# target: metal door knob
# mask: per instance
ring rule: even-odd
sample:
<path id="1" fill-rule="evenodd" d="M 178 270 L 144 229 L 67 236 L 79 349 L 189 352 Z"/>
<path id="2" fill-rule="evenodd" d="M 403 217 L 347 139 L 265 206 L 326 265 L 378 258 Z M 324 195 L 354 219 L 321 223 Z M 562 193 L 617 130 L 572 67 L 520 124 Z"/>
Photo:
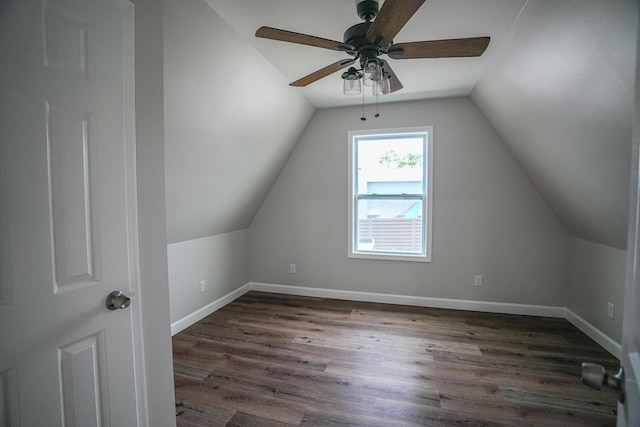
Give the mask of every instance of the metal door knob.
<path id="1" fill-rule="evenodd" d="M 619 391 L 620 402 L 624 403 L 624 370 L 622 366 L 616 375 L 610 375 L 603 366 L 595 363 L 584 362 L 582 365 L 582 370 L 581 383 L 597 390 L 601 390 L 606 387 Z"/>
<path id="2" fill-rule="evenodd" d="M 106 297 L 105 302 L 106 307 L 110 310 L 124 309 L 128 307 L 132 300 L 120 291 L 113 291 Z"/>

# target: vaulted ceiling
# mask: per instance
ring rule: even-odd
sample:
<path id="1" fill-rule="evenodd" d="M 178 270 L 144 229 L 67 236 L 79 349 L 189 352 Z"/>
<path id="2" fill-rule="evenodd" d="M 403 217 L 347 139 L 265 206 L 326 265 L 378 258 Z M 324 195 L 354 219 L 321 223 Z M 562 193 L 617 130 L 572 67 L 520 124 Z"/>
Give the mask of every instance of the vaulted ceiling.
<path id="1" fill-rule="evenodd" d="M 490 46 L 481 58 L 389 60 L 405 89 L 380 98 L 380 103 L 453 96 L 471 96 L 573 236 L 624 249 L 628 203 L 629 165 L 638 11 L 637 0 L 428 0 L 395 38 L 395 42 L 490 36 Z M 359 104 L 363 98 L 343 95 L 339 72 L 303 88 L 290 88 L 288 83 L 347 56 L 342 52 L 255 38 L 257 27 L 269 26 L 341 41 L 345 29 L 359 21 L 353 0 L 191 0 L 184 2 L 165 0 L 165 85 L 167 169 L 167 214 L 170 243 L 248 227 L 253 215 L 315 109 Z M 364 102 L 374 102 L 368 95 Z"/>
<path id="2" fill-rule="evenodd" d="M 475 88 L 472 97 L 506 143 L 572 235 L 614 247 L 625 249 L 629 198 L 631 141 L 638 16 L 638 1 L 560 0 L 530 0 L 513 28 L 512 33 L 485 71 Z"/>

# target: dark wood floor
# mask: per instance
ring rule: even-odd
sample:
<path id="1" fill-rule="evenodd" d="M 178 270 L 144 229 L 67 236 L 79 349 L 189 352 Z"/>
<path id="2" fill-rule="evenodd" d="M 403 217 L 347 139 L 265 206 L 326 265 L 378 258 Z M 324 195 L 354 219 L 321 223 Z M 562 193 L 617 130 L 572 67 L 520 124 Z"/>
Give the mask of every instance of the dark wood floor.
<path id="1" fill-rule="evenodd" d="M 602 363 L 610 370 L 617 371 L 617 360 L 565 320 L 525 316 L 503 315 L 322 299 L 251 292 L 173 337 L 177 426 L 386 426 L 615 426 L 616 394 L 610 391 L 597 392 L 579 383 L 581 361 Z"/>

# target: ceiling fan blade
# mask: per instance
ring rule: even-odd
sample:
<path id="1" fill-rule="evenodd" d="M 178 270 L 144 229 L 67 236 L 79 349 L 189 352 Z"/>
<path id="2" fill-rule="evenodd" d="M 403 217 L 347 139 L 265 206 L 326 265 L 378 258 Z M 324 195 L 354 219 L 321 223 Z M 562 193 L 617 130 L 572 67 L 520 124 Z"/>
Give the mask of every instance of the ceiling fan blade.
<path id="1" fill-rule="evenodd" d="M 399 90 L 403 88 L 403 86 L 392 69 L 387 61 L 383 60 L 383 70 L 387 73 L 389 73 L 390 93 L 392 93 Z"/>
<path id="2" fill-rule="evenodd" d="M 269 39 L 305 45 L 339 51 L 354 51 L 354 47 L 350 45 L 340 42 L 300 33 L 263 26 L 258 29 L 255 34 L 256 37 Z"/>
<path id="3" fill-rule="evenodd" d="M 367 39 L 374 44 L 379 44 L 384 42 L 388 45 L 409 20 L 423 4 L 425 0 L 385 0 L 376 17 L 369 29 L 367 33 Z"/>
<path id="4" fill-rule="evenodd" d="M 397 59 L 430 58 L 471 57 L 482 56 L 490 41 L 490 37 L 477 37 L 473 38 L 454 39 L 414 42 L 393 44 L 389 49 L 388 54 L 390 58 Z"/>
<path id="5" fill-rule="evenodd" d="M 290 86 L 303 87 L 308 85 L 318 80 L 344 68 L 351 65 L 355 62 L 355 59 L 345 59 L 325 67 L 297 80 L 297 81 L 290 83 Z"/>

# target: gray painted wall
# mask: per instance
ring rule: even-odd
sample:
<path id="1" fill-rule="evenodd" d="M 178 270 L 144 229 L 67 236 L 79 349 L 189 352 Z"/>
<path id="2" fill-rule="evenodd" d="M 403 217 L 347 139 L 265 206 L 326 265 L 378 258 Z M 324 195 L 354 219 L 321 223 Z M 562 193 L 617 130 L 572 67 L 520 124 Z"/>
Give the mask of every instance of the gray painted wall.
<path id="1" fill-rule="evenodd" d="M 586 320 L 615 341 L 620 343 L 622 336 L 622 323 L 626 257 L 626 251 L 571 237 L 569 241 L 569 274 L 567 307 Z M 607 302 L 613 303 L 615 308 L 614 319 L 610 319 L 607 315 Z"/>
<path id="2" fill-rule="evenodd" d="M 472 99 L 490 122 L 571 235 L 567 266 L 569 274 L 567 307 L 616 340 L 621 338 L 622 296 L 624 281 L 624 252 L 626 248 L 633 100 L 636 60 L 636 46 L 639 2 L 630 0 L 601 1 L 597 0 L 530 0 L 523 11 L 506 43 L 500 47 L 500 55 L 492 61 L 472 92 Z M 607 301 L 615 302 L 617 309 L 616 319 L 612 321 L 606 315 Z"/>
<path id="3" fill-rule="evenodd" d="M 249 282 L 248 251 L 248 234 L 247 229 L 168 245 L 168 256 L 171 261 L 169 265 L 169 281 L 172 285 L 170 294 L 171 306 L 171 322 L 174 323 L 200 309 L 209 303 L 218 299 L 244 285 Z M 205 292 L 200 292 L 200 280 L 205 280 Z"/>
<path id="4" fill-rule="evenodd" d="M 248 282 L 248 255 L 246 230 L 276 177 L 314 112 L 314 107 L 296 90 L 287 86 L 281 75 L 245 43 L 235 31 L 201 0 L 176 1 L 164 0 L 164 100 L 166 201 L 171 318 L 173 323 Z M 207 281 L 206 292 L 200 293 L 199 280 Z"/>
<path id="5" fill-rule="evenodd" d="M 252 281 L 281 284 L 406 295 L 559 306 L 566 300 L 566 261 L 568 234 L 496 133 L 469 98 L 448 99 L 382 105 L 380 118 L 375 119 L 370 111 L 367 122 L 360 122 L 361 110 L 356 107 L 322 110 L 317 112 L 268 195 L 249 229 L 250 277 Z M 347 258 L 347 134 L 349 130 L 415 126 L 434 125 L 434 217 L 433 263 L 360 260 Z M 473 274 L 484 274 L 485 285 L 479 288 L 473 285 Z M 297 274 L 289 274 L 289 263 L 297 264 Z"/>
<path id="6" fill-rule="evenodd" d="M 164 0 L 164 58 L 166 201 L 168 242 L 173 243 L 246 229 L 274 180 L 313 114 L 314 108 L 299 92 L 288 86 L 280 74 L 244 42 L 234 30 L 201 0 Z"/>
<path id="7" fill-rule="evenodd" d="M 638 12 L 638 1 L 624 0 L 536 0 L 529 2 L 517 22 L 509 39 L 500 49 L 500 55 L 490 63 L 471 94 L 472 98 L 503 139 L 518 161 L 573 236 L 621 249 L 626 249 L 631 140 Z"/>

